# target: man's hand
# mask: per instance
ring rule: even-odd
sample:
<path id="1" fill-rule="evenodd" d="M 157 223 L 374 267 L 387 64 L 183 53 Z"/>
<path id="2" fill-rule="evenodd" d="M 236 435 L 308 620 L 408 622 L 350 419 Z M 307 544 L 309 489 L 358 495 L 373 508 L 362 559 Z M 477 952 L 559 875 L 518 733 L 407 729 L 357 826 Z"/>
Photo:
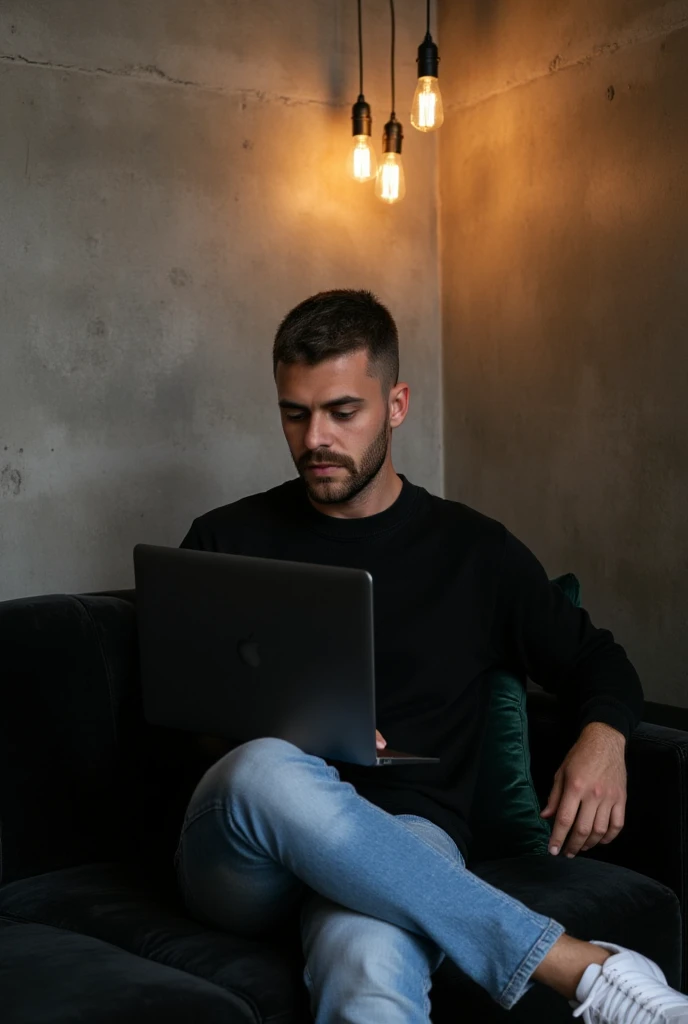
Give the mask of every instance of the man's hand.
<path id="1" fill-rule="evenodd" d="M 546 818 L 556 815 L 548 851 L 556 856 L 568 836 L 563 852 L 570 858 L 599 844 L 608 844 L 618 835 L 624 824 L 626 797 L 625 737 L 617 730 L 603 723 L 593 722 L 584 727 L 579 738 L 554 776 L 554 784 L 546 806 L 540 816 Z"/>
<path id="2" fill-rule="evenodd" d="M 386 745 L 386 740 L 382 736 L 378 730 L 376 730 L 376 749 L 383 749 Z"/>

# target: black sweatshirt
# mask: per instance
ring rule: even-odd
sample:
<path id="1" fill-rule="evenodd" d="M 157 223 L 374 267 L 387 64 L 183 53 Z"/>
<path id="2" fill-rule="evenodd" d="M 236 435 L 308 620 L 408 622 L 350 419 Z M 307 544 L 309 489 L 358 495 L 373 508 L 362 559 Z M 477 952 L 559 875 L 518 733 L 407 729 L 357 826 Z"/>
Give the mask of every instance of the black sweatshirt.
<path id="1" fill-rule="evenodd" d="M 537 558 L 499 523 L 457 502 L 436 497 L 399 474 L 403 487 L 396 501 L 382 512 L 364 518 L 336 518 L 315 510 L 300 477 L 206 513 L 195 519 L 181 546 L 187 548 L 367 569 L 373 579 L 377 727 L 391 748 L 440 757 L 440 764 L 368 768 L 334 761 L 342 779 L 351 782 L 359 793 L 388 812 L 418 814 L 443 827 L 467 857 L 471 834 L 467 824 L 490 694 L 485 677 L 491 668 L 507 668 L 564 697 L 576 733 L 593 720 L 608 723 L 628 738 L 642 717 L 643 693 L 636 671 L 608 631 L 594 628 L 586 611 L 577 609 L 548 578 Z"/>

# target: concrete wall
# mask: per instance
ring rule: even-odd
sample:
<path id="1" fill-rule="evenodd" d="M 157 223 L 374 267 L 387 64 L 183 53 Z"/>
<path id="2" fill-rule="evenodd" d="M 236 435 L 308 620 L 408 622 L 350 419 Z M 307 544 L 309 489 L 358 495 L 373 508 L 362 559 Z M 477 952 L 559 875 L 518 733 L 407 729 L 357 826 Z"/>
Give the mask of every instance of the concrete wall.
<path id="1" fill-rule="evenodd" d="M 411 130 L 408 119 L 424 13 L 413 0 L 400 0 L 398 6 L 397 111 L 408 125 L 404 152 L 408 190 L 405 202 L 389 209 L 343 173 L 350 137 L 350 108 L 358 92 L 356 6 L 346 0 L 202 0 L 194 5 L 181 0 L 2 0 L 0 18 L 0 598 L 131 585 L 131 547 L 138 541 L 178 544 L 193 517 L 214 506 L 274 485 L 295 473 L 280 426 L 272 377 L 271 348 L 277 322 L 292 305 L 319 289 L 370 286 L 392 308 L 401 330 L 401 376 L 411 384 L 411 414 L 395 438 L 395 466 L 416 482 L 442 493 L 439 296 L 437 270 L 435 141 Z M 390 107 L 388 79 L 388 6 L 365 4 L 366 96 L 372 105 L 377 148 Z"/>
<path id="2" fill-rule="evenodd" d="M 581 577 L 584 601 L 597 623 L 611 627 L 639 667 L 648 699 L 688 705 L 688 351 L 688 2 L 655 3 L 638 0 L 577 0 L 557 5 L 541 0 L 473 0 L 440 4 L 442 83 L 449 110 L 440 141 L 441 220 L 446 476 L 446 497 L 464 500 L 501 520 L 536 551 L 551 574 L 571 569 Z"/>

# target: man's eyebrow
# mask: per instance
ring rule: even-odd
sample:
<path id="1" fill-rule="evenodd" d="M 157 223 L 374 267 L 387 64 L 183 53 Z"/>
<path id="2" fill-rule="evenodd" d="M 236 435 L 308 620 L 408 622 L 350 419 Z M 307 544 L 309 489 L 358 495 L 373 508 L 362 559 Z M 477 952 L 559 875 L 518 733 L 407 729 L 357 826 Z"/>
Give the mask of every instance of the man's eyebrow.
<path id="1" fill-rule="evenodd" d="M 322 404 L 321 408 L 329 408 L 342 405 L 355 404 L 359 405 L 365 403 L 366 399 L 359 397 L 344 395 L 336 398 Z M 309 411 L 309 407 L 305 405 L 286 399 L 283 399 L 278 402 L 279 407 L 285 409 L 291 408 Z"/>

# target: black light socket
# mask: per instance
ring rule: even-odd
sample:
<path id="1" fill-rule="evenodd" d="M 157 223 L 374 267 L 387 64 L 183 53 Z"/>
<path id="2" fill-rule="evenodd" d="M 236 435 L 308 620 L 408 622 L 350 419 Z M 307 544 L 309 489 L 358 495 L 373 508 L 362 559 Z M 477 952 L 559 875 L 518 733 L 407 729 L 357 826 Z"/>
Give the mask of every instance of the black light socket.
<path id="1" fill-rule="evenodd" d="M 403 132 L 401 123 L 393 117 L 384 125 L 383 142 L 383 152 L 387 153 L 389 152 L 401 154 L 402 150 Z"/>
<path id="2" fill-rule="evenodd" d="M 428 31 L 423 41 L 418 48 L 418 55 L 417 59 L 418 67 L 418 77 L 432 76 L 438 78 L 438 65 L 439 61 L 438 48 Z"/>
<path id="3" fill-rule="evenodd" d="M 371 110 L 369 105 L 365 100 L 363 94 L 359 94 L 357 102 L 352 107 L 352 136 L 363 135 L 371 136 L 372 124 Z"/>

